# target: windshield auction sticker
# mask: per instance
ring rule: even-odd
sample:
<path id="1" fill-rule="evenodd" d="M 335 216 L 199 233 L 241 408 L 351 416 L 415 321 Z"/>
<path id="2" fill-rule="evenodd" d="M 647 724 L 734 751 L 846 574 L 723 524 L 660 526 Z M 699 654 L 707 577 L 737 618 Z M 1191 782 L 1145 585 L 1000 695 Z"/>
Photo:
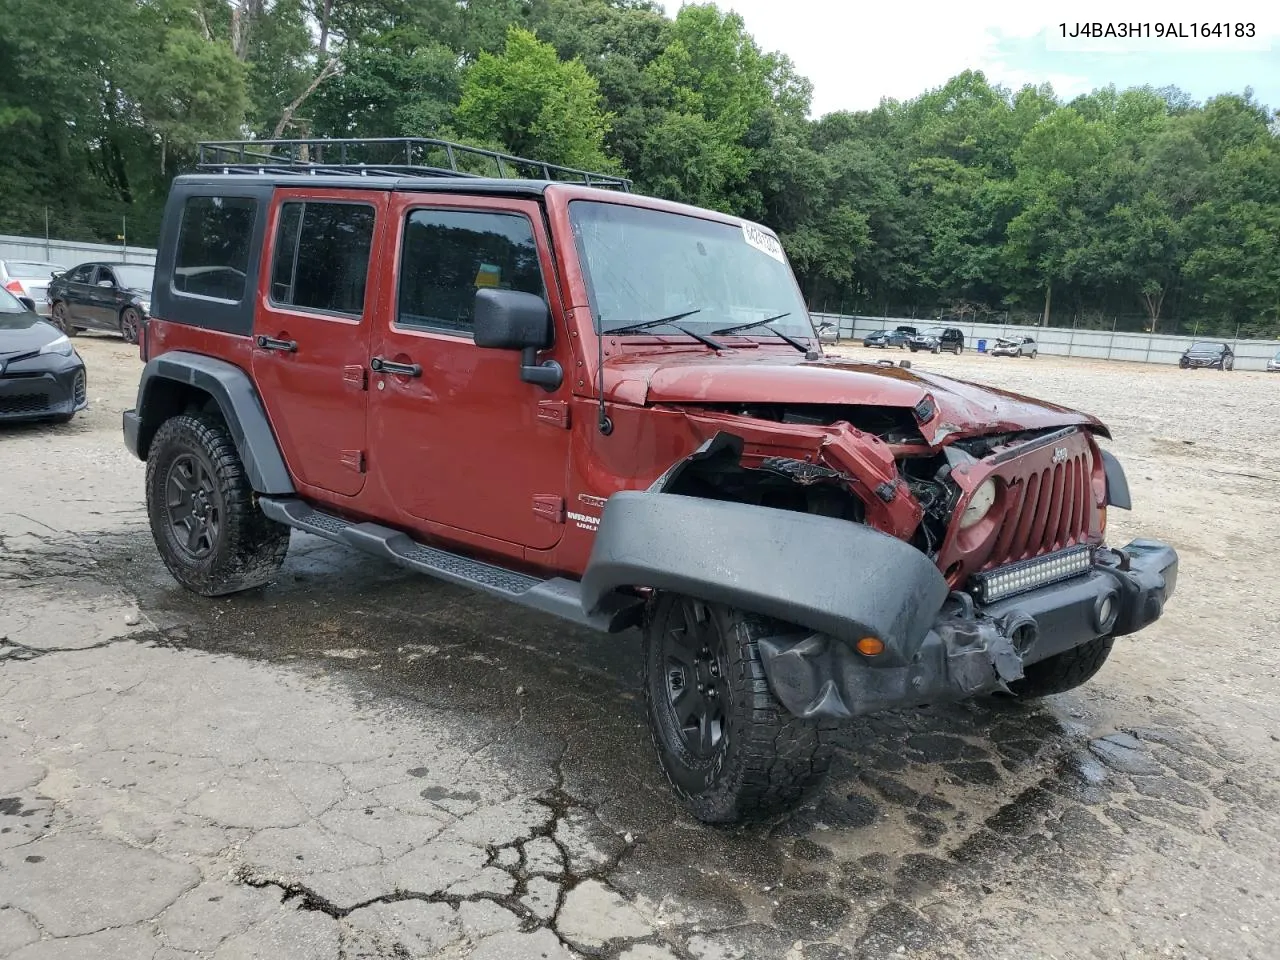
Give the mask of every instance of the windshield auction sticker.
<path id="1" fill-rule="evenodd" d="M 771 234 L 750 223 L 743 223 L 742 228 L 744 239 L 751 246 L 765 253 L 780 262 L 785 262 L 785 257 L 779 240 Z"/>

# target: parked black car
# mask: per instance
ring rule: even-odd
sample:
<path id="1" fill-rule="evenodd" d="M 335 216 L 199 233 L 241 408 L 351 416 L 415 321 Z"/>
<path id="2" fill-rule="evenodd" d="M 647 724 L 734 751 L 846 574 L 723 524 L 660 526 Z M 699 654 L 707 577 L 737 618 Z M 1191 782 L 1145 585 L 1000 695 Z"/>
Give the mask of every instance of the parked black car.
<path id="1" fill-rule="evenodd" d="M 990 356 L 1028 357 L 1033 359 L 1037 356 L 1038 350 L 1037 345 L 1033 338 L 1026 336 L 999 338 L 990 351 Z"/>
<path id="2" fill-rule="evenodd" d="M 882 349 L 895 346 L 901 349 L 906 347 L 908 340 L 918 332 L 914 326 L 900 325 L 893 330 L 883 329 L 869 334 L 863 341 L 863 347 L 877 347 Z"/>
<path id="3" fill-rule="evenodd" d="M 909 339 L 907 344 L 911 351 L 928 350 L 934 353 L 945 351 L 952 352 L 958 355 L 964 351 L 964 335 L 960 329 L 952 327 L 945 328 L 935 328 L 913 336 Z"/>
<path id="4" fill-rule="evenodd" d="M 1232 371 L 1234 364 L 1234 354 L 1232 350 L 1227 344 L 1219 342 L 1197 342 L 1187 349 L 1180 358 L 1179 365 L 1182 369 L 1195 368 L 1217 368 L 1224 371 Z"/>
<path id="5" fill-rule="evenodd" d="M 49 286 L 47 296 L 50 302 L 52 320 L 65 334 L 72 335 L 81 330 L 95 329 L 119 332 L 127 343 L 136 343 L 143 323 L 149 313 L 154 270 L 151 265 L 94 262 L 81 264 L 54 279 Z"/>
<path id="6" fill-rule="evenodd" d="M 18 298 L 0 288 L 0 422 L 39 420 L 67 421 L 87 406 L 87 395 L 85 367 L 67 335 L 35 313 L 35 303 L 29 298 Z"/>

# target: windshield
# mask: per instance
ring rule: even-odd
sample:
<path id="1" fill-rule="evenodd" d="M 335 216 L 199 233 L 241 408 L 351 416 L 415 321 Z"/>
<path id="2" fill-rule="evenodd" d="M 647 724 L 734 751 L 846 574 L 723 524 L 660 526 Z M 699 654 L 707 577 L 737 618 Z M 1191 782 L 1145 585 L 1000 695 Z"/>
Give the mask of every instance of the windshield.
<path id="1" fill-rule="evenodd" d="M 814 332 L 803 300 L 777 240 L 757 227 L 727 224 L 684 215 L 597 201 L 572 201 L 569 213 L 593 308 L 604 331 L 695 310 L 678 323 L 701 332 L 778 317 L 769 327 L 788 334 L 812 338 Z M 768 337 L 768 326 L 742 331 L 742 335 Z M 654 334 L 670 333 L 670 327 L 655 327 Z"/>
<path id="2" fill-rule="evenodd" d="M 0 313 L 10 314 L 11 313 L 25 313 L 27 309 L 25 305 L 14 296 L 2 287 L 0 287 Z"/>
<path id="3" fill-rule="evenodd" d="M 6 262 L 5 267 L 11 276 L 49 277 L 53 272 L 65 272 L 66 268 L 61 265 L 49 262 L 23 261 L 12 260 Z"/>
<path id="4" fill-rule="evenodd" d="M 153 283 L 154 268 L 149 266 L 125 265 L 117 265 L 112 268 L 120 287 L 150 291 Z"/>

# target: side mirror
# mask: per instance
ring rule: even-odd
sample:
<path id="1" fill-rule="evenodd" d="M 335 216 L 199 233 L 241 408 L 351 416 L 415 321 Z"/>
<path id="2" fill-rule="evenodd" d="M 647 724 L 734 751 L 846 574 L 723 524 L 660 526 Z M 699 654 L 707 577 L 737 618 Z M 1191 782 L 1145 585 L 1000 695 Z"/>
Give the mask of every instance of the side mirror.
<path id="1" fill-rule="evenodd" d="M 96 285 L 101 288 L 113 289 L 116 285 L 110 280 L 99 280 Z"/>
<path id="2" fill-rule="evenodd" d="M 536 295 L 518 291 L 486 288 L 477 290 L 474 307 L 474 337 L 477 347 L 522 351 L 520 374 L 522 381 L 539 385 L 550 391 L 557 389 L 563 381 L 563 372 L 556 360 L 537 362 L 537 352 L 550 346 L 553 339 L 550 311 L 545 301 Z"/>
<path id="3" fill-rule="evenodd" d="M 36 306 L 35 302 L 32 298 L 25 296 L 19 296 L 17 299 L 25 306 L 28 311 L 32 312 L 36 312 Z"/>

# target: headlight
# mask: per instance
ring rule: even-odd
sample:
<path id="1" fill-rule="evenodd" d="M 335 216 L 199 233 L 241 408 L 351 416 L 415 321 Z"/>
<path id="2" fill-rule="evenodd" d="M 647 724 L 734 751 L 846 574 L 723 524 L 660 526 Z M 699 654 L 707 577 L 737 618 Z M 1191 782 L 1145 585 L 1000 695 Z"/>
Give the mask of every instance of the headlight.
<path id="1" fill-rule="evenodd" d="M 145 313 L 149 314 L 151 305 L 150 301 L 143 300 L 139 301 L 139 305 Z"/>
<path id="2" fill-rule="evenodd" d="M 994 504 L 996 495 L 996 487 L 993 479 L 988 479 L 982 483 L 974 493 L 963 513 L 959 525 L 961 529 L 968 529 L 982 520 L 989 512 Z"/>
<path id="3" fill-rule="evenodd" d="M 55 354 L 63 356 L 70 356 L 73 352 L 73 346 L 70 340 L 65 334 L 38 349 L 40 354 Z"/>

